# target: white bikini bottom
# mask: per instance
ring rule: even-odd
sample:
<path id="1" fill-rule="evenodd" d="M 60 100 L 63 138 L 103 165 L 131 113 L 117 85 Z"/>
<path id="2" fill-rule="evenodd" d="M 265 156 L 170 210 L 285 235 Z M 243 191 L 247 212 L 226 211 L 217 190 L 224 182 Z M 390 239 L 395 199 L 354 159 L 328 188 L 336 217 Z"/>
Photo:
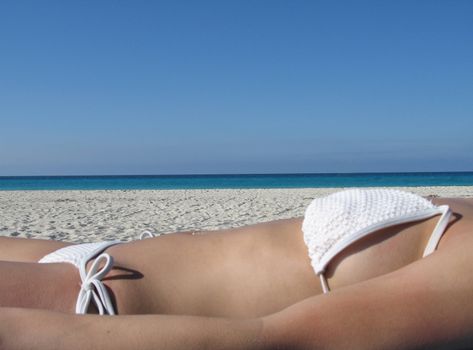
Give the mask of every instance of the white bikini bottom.
<path id="1" fill-rule="evenodd" d="M 109 315 L 115 315 L 115 310 L 109 294 L 102 280 L 113 267 L 113 258 L 103 251 L 116 244 L 125 243 L 120 241 L 104 241 L 106 242 L 89 243 L 67 246 L 51 253 L 42 258 L 38 263 L 68 263 L 72 264 L 78 268 L 82 282 L 76 304 L 75 310 L 76 314 L 86 314 L 91 301 L 93 301 L 100 315 L 108 314 Z M 87 264 L 92 258 L 96 258 L 87 272 L 86 268 Z"/>

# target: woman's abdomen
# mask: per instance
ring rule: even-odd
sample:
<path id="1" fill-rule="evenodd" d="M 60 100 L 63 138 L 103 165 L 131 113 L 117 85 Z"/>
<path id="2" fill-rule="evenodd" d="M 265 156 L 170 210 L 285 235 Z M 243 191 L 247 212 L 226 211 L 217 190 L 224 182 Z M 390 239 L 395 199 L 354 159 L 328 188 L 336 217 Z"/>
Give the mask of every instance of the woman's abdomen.
<path id="1" fill-rule="evenodd" d="M 320 287 L 311 267 L 300 229 L 300 219 L 290 219 L 238 228 L 195 235 L 187 234 L 171 234 L 141 241 L 115 246 L 107 250 L 114 257 L 116 268 L 106 282 L 116 296 L 118 313 L 150 313 L 240 317 L 254 317 L 266 315 L 280 310 L 296 302 L 320 292 Z"/>
<path id="2" fill-rule="evenodd" d="M 301 229 L 302 217 L 253 225 L 240 228 L 218 231 L 211 231 L 196 235 L 178 233 L 112 247 L 108 251 L 115 259 L 117 268 L 113 272 L 114 277 L 106 281 L 116 296 L 118 313 L 149 313 L 239 317 L 257 317 L 273 313 L 306 298 L 322 292 L 319 280 L 312 268 Z M 421 257 L 421 247 L 427 236 L 425 232 L 436 222 L 434 218 L 422 222 L 396 226 L 379 231 L 357 242 L 342 252 L 329 264 L 326 276 L 332 289 L 339 288 L 393 271 Z"/>

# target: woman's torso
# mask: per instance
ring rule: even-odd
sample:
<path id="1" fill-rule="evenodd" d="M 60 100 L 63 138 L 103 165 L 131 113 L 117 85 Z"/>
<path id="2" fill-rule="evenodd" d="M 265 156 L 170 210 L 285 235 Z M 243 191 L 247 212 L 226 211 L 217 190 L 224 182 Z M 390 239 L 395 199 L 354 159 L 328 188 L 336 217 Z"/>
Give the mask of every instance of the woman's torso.
<path id="1" fill-rule="evenodd" d="M 144 313 L 189 314 L 213 316 L 246 317 L 261 316 L 275 312 L 301 300 L 322 292 L 319 280 L 312 269 L 301 229 L 303 218 L 292 218 L 227 230 L 203 232 L 195 235 L 188 233 L 173 234 L 112 247 L 107 250 L 114 258 L 117 267 L 106 282 L 114 293 L 119 313 Z M 331 289 L 335 289 L 394 271 L 420 258 L 439 217 L 439 215 L 426 220 L 394 226 L 375 232 L 355 243 L 336 256 L 329 265 L 326 274 Z M 469 233 L 473 227 L 473 199 L 450 199 L 434 198 L 433 203 L 437 205 L 446 204 L 450 206 L 454 214 L 439 244 L 439 249 L 445 249 L 452 240 L 464 239 L 466 244 L 472 244 Z"/>

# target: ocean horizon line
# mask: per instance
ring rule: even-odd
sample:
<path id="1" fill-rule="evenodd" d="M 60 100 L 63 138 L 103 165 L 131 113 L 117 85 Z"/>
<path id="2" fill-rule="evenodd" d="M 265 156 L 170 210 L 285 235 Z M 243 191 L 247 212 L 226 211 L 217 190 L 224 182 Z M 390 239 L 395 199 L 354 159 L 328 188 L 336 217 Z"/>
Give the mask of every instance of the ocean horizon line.
<path id="1" fill-rule="evenodd" d="M 181 177 L 216 176 L 214 177 L 223 176 L 289 176 L 320 175 L 324 176 L 337 175 L 387 175 L 394 174 L 392 175 L 405 174 L 464 174 L 473 173 L 473 169 L 466 171 L 399 171 L 395 172 L 391 171 L 383 172 L 385 171 L 353 172 L 290 172 L 286 173 L 282 172 L 268 173 L 203 173 L 169 174 L 74 174 L 62 175 L 58 174 L 52 175 L 53 174 L 30 175 L 0 175 L 0 179 L 5 178 L 46 178 L 59 177 L 63 178 L 86 177 Z"/>
<path id="2" fill-rule="evenodd" d="M 88 175 L 32 176 L 6 176 L 0 177 L 0 190 L 136 190 L 185 189 L 250 189 L 283 188 L 378 187 L 411 187 L 434 186 L 473 186 L 473 172 L 406 172 L 402 173 L 386 172 L 379 172 L 375 173 L 299 173 L 285 174 L 281 173 L 273 174 L 195 174 L 165 175 Z"/>

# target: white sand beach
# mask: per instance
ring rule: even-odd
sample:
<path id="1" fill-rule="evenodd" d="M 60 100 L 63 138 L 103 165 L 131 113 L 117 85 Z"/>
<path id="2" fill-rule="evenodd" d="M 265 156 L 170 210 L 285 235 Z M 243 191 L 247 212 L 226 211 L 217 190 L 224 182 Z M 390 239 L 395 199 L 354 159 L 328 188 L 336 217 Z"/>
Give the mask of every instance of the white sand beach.
<path id="1" fill-rule="evenodd" d="M 0 236 L 11 236 L 63 240 L 71 242 L 89 242 L 114 239 L 127 240 L 136 239 L 142 231 L 147 229 L 157 233 L 168 233 L 180 231 L 221 229 L 304 215 L 304 210 L 313 198 L 341 190 L 340 188 L 305 188 L 303 189 L 229 189 L 207 190 L 114 190 L 92 191 L 79 190 L 61 191 L 0 191 Z M 447 187 L 412 187 L 398 188 L 425 196 L 458 197 L 473 197 L 473 186 L 449 186 Z"/>

